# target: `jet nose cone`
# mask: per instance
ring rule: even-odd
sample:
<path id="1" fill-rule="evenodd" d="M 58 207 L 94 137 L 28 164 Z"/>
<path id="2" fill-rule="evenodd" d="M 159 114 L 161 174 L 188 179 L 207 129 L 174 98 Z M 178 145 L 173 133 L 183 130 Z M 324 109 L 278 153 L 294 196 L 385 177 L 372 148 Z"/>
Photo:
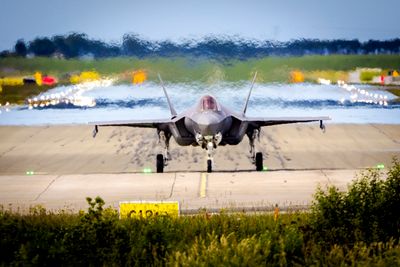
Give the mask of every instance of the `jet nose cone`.
<path id="1" fill-rule="evenodd" d="M 221 124 L 222 118 L 216 114 L 212 112 L 208 112 L 202 114 L 196 118 L 196 122 L 199 128 L 200 133 L 204 136 L 209 135 L 214 135 L 219 132 L 221 131 L 220 122 Z"/>

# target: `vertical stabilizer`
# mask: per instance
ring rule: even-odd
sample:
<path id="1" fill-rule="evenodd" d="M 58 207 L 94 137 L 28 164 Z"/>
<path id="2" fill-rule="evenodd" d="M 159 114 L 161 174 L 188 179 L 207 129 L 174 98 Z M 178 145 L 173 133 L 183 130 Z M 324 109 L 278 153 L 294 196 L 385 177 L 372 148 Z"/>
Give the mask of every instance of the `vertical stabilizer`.
<path id="1" fill-rule="evenodd" d="M 248 94 L 242 114 L 245 115 L 247 108 L 250 96 L 255 82 L 257 75 L 257 71 L 256 71 L 253 78 L 251 85 L 251 87 Z"/>
<path id="2" fill-rule="evenodd" d="M 162 86 L 164 93 L 167 99 L 168 104 L 170 109 L 171 115 L 173 117 L 177 116 L 177 114 L 173 106 L 172 105 L 172 104 L 166 90 L 162 79 L 159 73 L 158 72 L 158 77 Z"/>

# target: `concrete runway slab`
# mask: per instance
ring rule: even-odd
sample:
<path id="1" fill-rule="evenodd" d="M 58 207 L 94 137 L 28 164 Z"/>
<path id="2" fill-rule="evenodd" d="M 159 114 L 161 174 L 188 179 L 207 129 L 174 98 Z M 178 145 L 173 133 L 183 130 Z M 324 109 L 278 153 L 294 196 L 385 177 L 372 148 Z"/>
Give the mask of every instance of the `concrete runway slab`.
<path id="1" fill-rule="evenodd" d="M 225 208 L 232 209 L 268 209 L 277 204 L 282 208 L 293 207 L 306 207 L 311 204 L 313 194 L 318 185 L 325 187 L 329 185 L 334 185 L 344 190 L 358 170 L 340 170 L 334 171 L 314 170 L 312 171 L 290 171 L 250 172 L 201 173 L 197 172 L 183 173 L 143 174 L 97 174 L 75 175 L 42 175 L 24 176 L 4 175 L 0 176 L 0 185 L 1 191 L 0 204 L 6 207 L 25 209 L 30 206 L 41 205 L 50 210 L 66 210 L 77 211 L 81 209 L 87 209 L 86 197 L 93 197 L 100 196 L 106 201 L 106 205 L 117 208 L 120 201 L 179 201 L 182 212 L 196 211 L 203 208 L 210 210 Z"/>
<path id="2" fill-rule="evenodd" d="M 389 167 L 394 155 L 400 158 L 400 125 L 368 124 L 363 125 L 351 124 L 331 124 L 327 126 L 327 133 L 322 133 L 315 124 L 268 126 L 262 132 L 258 149 L 264 152 L 265 158 L 264 164 L 269 168 L 267 172 L 256 173 L 248 157 L 248 143 L 247 139 L 237 146 L 217 147 L 212 175 L 205 173 L 205 151 L 197 147 L 180 147 L 172 141 L 171 149 L 172 160 L 166 168 L 164 174 L 143 174 L 143 168 L 154 169 L 155 155 L 162 150 L 157 143 L 156 131 L 152 129 L 137 129 L 118 127 L 102 128 L 94 140 L 91 135 L 92 127 L 84 126 L 47 126 L 37 127 L 9 126 L 0 127 L 0 204 L 6 207 L 19 208 L 26 208 L 32 205 L 40 204 L 50 209 L 70 209 L 74 211 L 87 208 L 85 197 L 102 197 L 109 206 L 117 207 L 119 201 L 156 200 L 179 201 L 182 209 L 187 212 L 205 208 L 209 209 L 232 208 L 272 208 L 276 203 L 283 207 L 306 206 L 310 204 L 317 185 L 334 185 L 345 190 L 357 171 L 380 164 Z M 26 171 L 33 171 L 35 175 L 26 175 Z"/>

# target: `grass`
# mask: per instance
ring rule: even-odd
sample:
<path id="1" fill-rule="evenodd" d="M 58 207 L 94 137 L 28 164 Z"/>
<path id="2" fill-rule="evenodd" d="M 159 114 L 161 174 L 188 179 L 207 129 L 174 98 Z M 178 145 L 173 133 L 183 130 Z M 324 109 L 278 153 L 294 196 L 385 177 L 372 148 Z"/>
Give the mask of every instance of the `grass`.
<path id="1" fill-rule="evenodd" d="M 54 88 L 54 86 L 39 86 L 36 84 L 25 84 L 23 85 L 15 86 L 11 86 L 3 85 L 2 87 L 2 91 L 0 94 L 1 98 L 0 99 L 0 104 L 4 105 L 4 104 L 8 102 L 11 104 L 24 104 L 26 99 L 30 97 L 35 96 L 52 88 Z"/>
<path id="2" fill-rule="evenodd" d="M 387 89 L 389 92 L 399 97 L 400 97 L 400 88 L 391 88 Z"/>
<path id="3" fill-rule="evenodd" d="M 133 58 L 114 58 L 95 60 L 80 60 L 76 59 L 64 60 L 49 58 L 35 58 L 31 59 L 19 58 L 6 58 L 0 59 L 0 76 L 15 74 L 29 75 L 36 71 L 40 71 L 45 74 L 50 74 L 58 76 L 73 72 L 95 70 L 105 75 L 119 74 L 139 69 L 144 69 L 148 71 L 150 80 L 156 80 L 157 73 L 161 74 L 166 81 L 174 82 L 205 81 L 215 78 L 222 78 L 227 81 L 234 81 L 249 80 L 255 71 L 259 71 L 259 82 L 288 82 L 290 71 L 299 70 L 306 72 L 313 71 L 347 71 L 362 67 L 390 69 L 400 69 L 400 55 L 332 55 L 327 56 L 280 57 L 268 57 L 243 61 L 236 60 L 218 61 L 201 58 L 147 58 L 143 59 Z"/>
<path id="4" fill-rule="evenodd" d="M 400 203 L 400 163 L 395 159 L 391 168 L 384 174 L 378 170 L 372 170 L 359 174 L 358 178 L 350 185 L 347 192 L 342 192 L 334 187 L 317 190 L 312 209 L 307 213 L 294 213 L 282 214 L 275 220 L 273 215 L 265 214 L 249 215 L 242 213 L 231 215 L 223 213 L 211 216 L 204 212 L 194 216 L 182 216 L 177 218 L 161 217 L 153 217 L 149 219 L 119 219 L 116 210 L 103 208 L 104 202 L 101 198 L 87 199 L 89 206 L 88 211 L 77 214 L 52 213 L 39 206 L 31 209 L 29 214 L 13 213 L 4 209 L 0 210 L 0 266 L 14 265 L 59 266 L 119 266 L 123 265 L 136 266 L 227 266 L 258 266 L 262 265 L 285 266 L 400 266 L 400 214 L 397 210 Z"/>
<path id="5" fill-rule="evenodd" d="M 360 76 L 360 80 L 363 82 L 370 82 L 372 81 L 374 77 L 379 76 L 383 73 L 380 72 L 378 71 L 361 71 Z"/>
<path id="6" fill-rule="evenodd" d="M 68 82 L 70 74 L 86 71 L 96 71 L 105 76 L 118 76 L 119 82 L 129 82 L 133 79 L 131 75 L 134 70 L 146 69 L 148 80 L 157 81 L 157 73 L 161 74 L 164 80 L 168 82 L 190 82 L 197 81 L 207 83 L 213 83 L 221 81 L 228 81 L 233 82 L 246 80 L 250 81 L 255 71 L 258 71 L 257 82 L 267 83 L 271 82 L 290 83 L 290 73 L 294 70 L 300 70 L 304 75 L 305 81 L 315 82 L 317 78 L 324 78 L 335 82 L 339 80 L 347 80 L 348 72 L 358 67 L 390 69 L 400 69 L 400 55 L 331 55 L 326 56 L 280 57 L 268 57 L 257 59 L 250 59 L 245 61 L 235 60 L 219 61 L 202 58 L 147 58 L 143 59 L 135 58 L 114 58 L 95 60 L 85 60 L 73 59 L 67 60 L 39 57 L 30 59 L 24 58 L 0 58 L 0 77 L 19 76 L 32 76 L 37 70 L 43 74 L 54 75 L 63 83 Z M 24 86 L 9 87 L 3 86 L 3 91 L 0 95 L 0 103 L 23 103 L 27 97 L 31 97 L 50 88 L 30 85 Z"/>

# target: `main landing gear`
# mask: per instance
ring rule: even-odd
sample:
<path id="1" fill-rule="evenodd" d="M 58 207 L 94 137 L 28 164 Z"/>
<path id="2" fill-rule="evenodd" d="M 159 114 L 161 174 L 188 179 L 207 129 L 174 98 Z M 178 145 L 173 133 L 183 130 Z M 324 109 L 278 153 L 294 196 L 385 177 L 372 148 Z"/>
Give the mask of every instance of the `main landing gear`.
<path id="1" fill-rule="evenodd" d="M 255 141 L 259 142 L 260 140 L 260 131 L 259 129 L 255 129 L 247 133 L 248 139 L 249 137 L 250 151 L 250 156 L 252 160 L 253 164 L 255 164 L 256 168 L 256 171 L 262 171 L 263 169 L 263 156 L 262 152 L 256 152 L 255 145 Z"/>
<path id="2" fill-rule="evenodd" d="M 161 130 L 162 131 L 158 131 L 159 141 L 163 147 L 164 149 L 164 155 L 162 154 L 157 154 L 156 159 L 156 167 L 157 173 L 163 173 L 164 169 L 164 167 L 168 165 L 168 160 L 172 159 L 171 158 L 169 151 L 169 143 L 171 136 L 171 134 L 169 133 L 165 133 L 165 132 Z"/>

